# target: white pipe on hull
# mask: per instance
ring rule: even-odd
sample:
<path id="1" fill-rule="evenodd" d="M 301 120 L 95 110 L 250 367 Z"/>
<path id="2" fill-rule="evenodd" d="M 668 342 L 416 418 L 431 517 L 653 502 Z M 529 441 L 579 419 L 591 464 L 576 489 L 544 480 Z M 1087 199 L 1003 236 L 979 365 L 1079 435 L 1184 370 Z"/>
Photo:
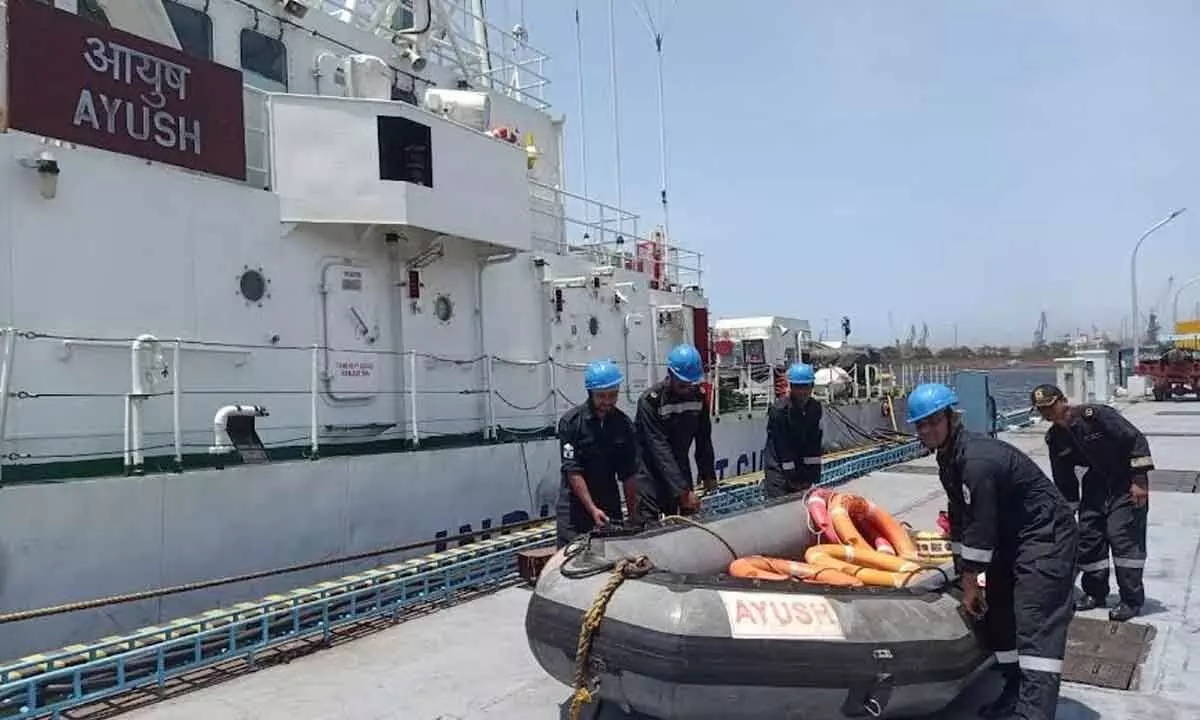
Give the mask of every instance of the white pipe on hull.
<path id="1" fill-rule="evenodd" d="M 484 319 L 484 271 L 487 267 L 511 261 L 518 255 L 514 251 L 481 258 L 477 264 L 476 283 L 476 306 L 479 352 L 483 359 L 482 375 L 486 390 L 484 412 L 487 426 L 484 431 L 485 439 L 494 439 L 496 435 L 496 423 L 494 401 L 494 390 L 492 358 L 486 341 Z"/>
<path id="2" fill-rule="evenodd" d="M 644 317 L 644 313 L 627 313 L 624 318 L 624 358 L 626 369 L 628 376 L 625 383 L 626 398 L 632 403 L 636 401 L 632 385 L 632 364 L 630 354 L 630 347 L 629 338 L 633 325 L 640 325 Z M 652 379 L 647 386 L 653 385 Z"/>
<path id="3" fill-rule="evenodd" d="M 318 415 L 319 407 L 320 379 L 320 348 L 319 344 L 313 344 L 311 355 L 310 388 L 310 460 L 316 460 L 319 455 L 319 419 Z"/>
<path id="4" fill-rule="evenodd" d="M 229 417 L 240 416 L 262 417 L 268 415 L 267 409 L 259 405 L 228 405 L 219 408 L 213 418 L 214 443 L 209 449 L 209 454 L 223 454 L 231 452 L 235 449 L 226 429 L 226 423 Z"/>
<path id="5" fill-rule="evenodd" d="M 392 341 L 391 346 L 392 353 L 391 362 L 394 388 L 393 397 L 393 409 L 397 429 L 401 428 L 405 421 L 404 405 L 406 393 L 402 392 L 406 385 L 405 372 L 402 364 L 404 360 L 404 300 L 404 283 L 406 279 L 403 275 L 399 249 L 400 234 L 390 232 L 385 234 L 385 244 L 389 260 L 389 281 L 391 292 L 389 293 Z"/>
<path id="6" fill-rule="evenodd" d="M 175 458 L 176 468 L 182 470 L 182 440 L 181 417 L 181 381 L 180 377 L 182 340 L 176 337 L 173 349 L 172 393 L 173 413 L 173 435 Z"/>
<path id="7" fill-rule="evenodd" d="M 10 327 L 3 330 L 4 340 L 4 348 L 3 363 L 0 367 L 0 453 L 6 448 L 6 429 L 8 402 L 12 373 L 12 366 L 15 350 L 16 330 Z M 3 462 L 0 458 L 0 477 L 2 477 Z"/>
<path id="8" fill-rule="evenodd" d="M 149 334 L 141 334 L 131 344 L 131 392 L 129 398 L 130 465 L 136 472 L 144 465 L 141 405 L 152 393 L 145 385 L 145 369 L 140 360 L 140 352 L 152 343 L 158 344 L 157 338 Z"/>

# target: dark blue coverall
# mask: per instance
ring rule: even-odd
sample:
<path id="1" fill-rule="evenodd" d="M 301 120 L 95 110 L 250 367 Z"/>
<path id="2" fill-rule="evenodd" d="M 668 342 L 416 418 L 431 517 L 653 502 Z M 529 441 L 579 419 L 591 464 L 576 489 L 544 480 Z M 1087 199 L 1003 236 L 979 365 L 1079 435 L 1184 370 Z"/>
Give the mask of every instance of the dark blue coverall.
<path id="1" fill-rule="evenodd" d="M 635 428 L 643 471 L 639 476 L 637 499 L 638 521 L 643 524 L 658 519 L 660 514 L 671 515 L 680 513 L 679 499 L 687 492 L 694 490 L 694 481 L 688 455 L 689 448 L 695 443 L 695 459 L 700 479 L 715 483 L 716 477 L 714 452 L 711 433 L 711 422 L 704 390 L 698 385 L 677 394 L 666 379 L 645 391 L 638 400 L 635 418 Z"/>
<path id="2" fill-rule="evenodd" d="M 593 518 L 571 488 L 569 476 L 576 473 L 582 475 L 593 502 L 608 516 L 611 524 L 620 523 L 623 515 L 619 483 L 636 475 L 638 470 L 637 447 L 633 424 L 627 415 L 614 406 L 602 418 L 598 416 L 590 400 L 569 410 L 560 420 L 558 427 L 561 463 L 561 481 L 556 510 L 558 547 L 564 546 L 576 537 L 595 529 Z"/>
<path id="3" fill-rule="evenodd" d="M 769 499 L 807 490 L 819 479 L 821 473 L 823 434 L 821 426 L 823 407 L 819 401 L 811 397 L 802 404 L 786 394 L 768 409 L 767 435 L 763 453 L 764 493 Z"/>
<path id="4" fill-rule="evenodd" d="M 1074 615 L 1073 574 L 1079 535 L 1071 507 L 1050 479 L 1028 456 L 1001 440 L 964 430 L 960 425 L 937 456 L 940 479 L 949 499 L 950 535 L 956 562 L 965 572 L 986 573 L 985 634 L 1006 677 L 1006 696 L 1012 690 L 1015 702 L 1012 712 L 992 716 L 1044 720 L 1055 717 L 1069 623 Z"/>
<path id="5" fill-rule="evenodd" d="M 1143 434 L 1117 411 L 1105 405 L 1086 404 L 1070 407 L 1066 429 L 1056 425 L 1047 430 L 1045 439 L 1049 449 L 1054 480 L 1066 498 L 1077 505 L 1080 531 L 1080 552 L 1078 560 L 1084 597 L 1080 599 L 1080 609 L 1105 606 L 1109 590 L 1109 559 L 1110 549 L 1121 601 L 1130 617 L 1145 603 L 1143 571 L 1147 555 L 1147 526 L 1148 504 L 1138 507 L 1133 503 L 1130 492 L 1131 479 L 1138 475 L 1147 475 L 1154 466 L 1148 442 Z M 1082 494 L 1075 467 L 1087 468 L 1082 480 Z"/>

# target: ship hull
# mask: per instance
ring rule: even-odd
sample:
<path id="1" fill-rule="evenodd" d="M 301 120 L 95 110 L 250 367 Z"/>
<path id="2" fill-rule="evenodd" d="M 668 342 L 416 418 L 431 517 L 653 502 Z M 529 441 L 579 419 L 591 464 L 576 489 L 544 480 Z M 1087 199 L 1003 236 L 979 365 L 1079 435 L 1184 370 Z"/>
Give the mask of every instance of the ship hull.
<path id="1" fill-rule="evenodd" d="M 0 488 L 0 526 L 5 527 L 0 583 L 0 608 L 25 609 L 213 579 L 333 558 L 552 515 L 559 485 L 558 441 L 548 439 L 433 450 L 337 457 L 127 477 L 106 477 Z M 398 554 L 169 596 L 12 624 L 0 638 L 0 657 L 13 658 L 43 649 L 92 640 L 278 592 L 399 559 Z M 765 419 L 760 415 L 724 415 L 713 425 L 717 472 L 723 480 L 759 471 Z M 864 429 L 891 427 L 875 402 L 840 407 Z M 827 420 L 827 445 L 831 451 L 844 448 L 853 438 Z M 413 555 L 437 549 L 427 546 Z"/>

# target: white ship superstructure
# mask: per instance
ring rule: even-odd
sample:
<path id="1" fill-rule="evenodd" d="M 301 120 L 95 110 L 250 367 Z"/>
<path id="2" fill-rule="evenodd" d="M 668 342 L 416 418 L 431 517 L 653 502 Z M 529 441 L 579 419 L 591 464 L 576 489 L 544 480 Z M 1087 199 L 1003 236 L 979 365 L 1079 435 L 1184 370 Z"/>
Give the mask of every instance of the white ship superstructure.
<path id="1" fill-rule="evenodd" d="M 301 0 L 59 0 L 12 0 L 6 8 L 0 176 L 0 321 L 4 327 L 0 437 L 3 447 L 1 522 L 24 550 L 6 561 L 0 607 L 27 607 L 343 554 L 547 513 L 559 486 L 552 429 L 561 411 L 582 399 L 582 364 L 607 355 L 626 366 L 626 403 L 658 377 L 668 349 L 684 340 L 707 348 L 708 319 L 698 254 L 677 247 L 633 214 L 563 188 L 562 123 L 544 101 L 545 61 L 520 26 L 509 33 L 486 22 L 480 2 L 318 3 Z M 732 419 L 717 429 L 718 456 L 730 468 L 753 468 L 761 420 Z M 130 605 L 107 615 L 97 633 L 179 609 Z M 57 640 L 51 636 L 12 639 L 12 651 Z M 185 608 L 208 604 L 207 599 L 183 598 Z"/>

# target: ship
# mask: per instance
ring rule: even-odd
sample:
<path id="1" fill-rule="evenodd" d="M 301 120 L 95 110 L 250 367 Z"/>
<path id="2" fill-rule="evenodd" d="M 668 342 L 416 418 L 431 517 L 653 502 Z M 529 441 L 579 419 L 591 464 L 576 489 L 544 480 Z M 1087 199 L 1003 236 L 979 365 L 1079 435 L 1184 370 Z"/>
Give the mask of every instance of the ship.
<path id="1" fill-rule="evenodd" d="M 0 527 L 4 527 L 0 609 L 36 608 L 250 573 L 549 517 L 560 485 L 555 425 L 565 409 L 583 400 L 582 369 L 594 358 L 614 358 L 625 370 L 624 408 L 664 375 L 665 356 L 676 343 L 693 343 L 708 355 L 717 473 L 724 480 L 758 470 L 766 409 L 775 397 L 780 370 L 814 351 L 807 321 L 785 318 L 711 319 L 700 253 L 674 243 L 663 226 L 565 187 L 564 122 L 546 101 L 546 61 L 521 25 L 505 30 L 490 22 L 480 1 L 316 2 L 309 0 L 87 0 L 63 3 L 12 0 L 4 6 L 0 196 L 0 284 Z M 7 657 L 118 633 L 364 566 L 363 561 L 9 626 L 0 638 L 0 654 Z M 908 379 L 932 379 L 945 368 L 892 368 L 866 362 L 828 369 L 820 391 L 839 407 L 827 436 L 831 453 L 877 446 L 898 430 L 893 402 Z"/>

